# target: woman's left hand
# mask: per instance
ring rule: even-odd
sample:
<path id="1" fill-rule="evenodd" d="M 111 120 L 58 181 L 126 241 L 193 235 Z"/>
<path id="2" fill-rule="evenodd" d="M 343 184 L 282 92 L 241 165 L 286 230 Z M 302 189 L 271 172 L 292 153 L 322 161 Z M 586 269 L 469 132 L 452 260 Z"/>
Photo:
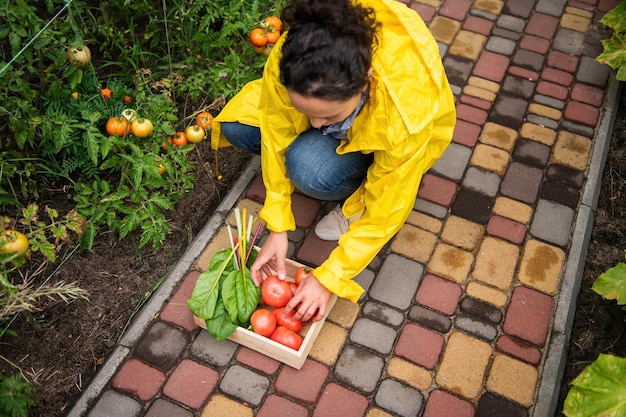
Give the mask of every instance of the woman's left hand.
<path id="1" fill-rule="evenodd" d="M 292 310 L 296 310 L 293 317 L 296 320 L 302 319 L 304 321 L 312 320 L 316 321 L 320 320 L 325 316 L 328 303 L 331 297 L 332 293 L 321 284 L 313 274 L 309 274 L 299 285 L 293 297 L 285 307 L 283 314 L 288 317 Z"/>

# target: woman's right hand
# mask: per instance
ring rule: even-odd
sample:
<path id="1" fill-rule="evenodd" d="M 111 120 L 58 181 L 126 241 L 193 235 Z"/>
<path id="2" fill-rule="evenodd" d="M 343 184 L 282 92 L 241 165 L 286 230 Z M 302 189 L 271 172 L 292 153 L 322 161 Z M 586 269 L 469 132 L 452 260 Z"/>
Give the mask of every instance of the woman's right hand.
<path id="1" fill-rule="evenodd" d="M 265 272 L 266 276 L 277 275 L 280 279 L 284 280 L 286 276 L 286 270 L 285 263 L 288 246 L 288 241 L 287 232 L 270 232 L 269 236 L 260 251 L 255 261 L 250 269 L 253 281 L 258 286 L 263 282 L 263 276 L 261 271 Z"/>

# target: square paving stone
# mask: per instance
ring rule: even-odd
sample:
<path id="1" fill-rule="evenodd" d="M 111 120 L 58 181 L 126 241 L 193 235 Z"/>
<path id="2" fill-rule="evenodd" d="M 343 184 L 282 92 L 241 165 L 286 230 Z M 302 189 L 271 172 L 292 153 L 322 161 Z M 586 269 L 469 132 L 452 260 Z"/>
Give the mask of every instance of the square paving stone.
<path id="1" fill-rule="evenodd" d="M 513 162 L 509 167 L 501 185 L 501 193 L 506 196 L 523 202 L 529 204 L 533 204 L 537 199 L 538 192 L 543 178 L 543 172 L 538 168 L 515 162 Z"/>
<path id="2" fill-rule="evenodd" d="M 504 95 L 499 95 L 493 108 L 488 120 L 495 123 L 506 126 L 517 131 L 521 127 L 528 107 L 528 101 L 521 98 Z"/>
<path id="3" fill-rule="evenodd" d="M 346 385 L 353 387 L 364 392 L 371 393 L 375 390 L 384 368 L 384 360 L 367 349 L 353 345 L 348 345 L 343 351 L 338 359 L 334 369 L 335 376 Z"/>
<path id="4" fill-rule="evenodd" d="M 451 208 L 452 214 L 482 225 L 486 225 L 493 207 L 495 199 L 484 194 L 463 188 L 461 188 Z"/>
<path id="5" fill-rule="evenodd" d="M 138 417 L 142 409 L 141 404 L 129 397 L 112 390 L 106 390 L 91 411 L 89 412 L 88 417 L 106 417 L 115 416 Z"/>
<path id="6" fill-rule="evenodd" d="M 150 407 L 144 417 L 193 417 L 192 413 L 179 406 L 161 398 L 158 398 Z"/>
<path id="7" fill-rule="evenodd" d="M 263 398 L 270 387 L 270 382 L 268 378 L 236 364 L 235 366 L 230 366 L 224 375 L 220 384 L 220 389 L 226 393 L 241 400 L 256 406 L 260 404 Z"/>
<path id="8" fill-rule="evenodd" d="M 526 139 L 519 139 L 516 145 L 512 156 L 514 160 L 527 165 L 532 165 L 544 169 L 549 161 L 551 150 L 549 146 L 542 144 L 538 142 Z"/>
<path id="9" fill-rule="evenodd" d="M 565 247 L 569 242 L 575 213 L 573 209 L 564 205 L 542 199 L 538 203 L 534 218 L 530 228 L 530 233 L 534 236 L 562 247 Z"/>
<path id="10" fill-rule="evenodd" d="M 384 409 L 388 410 L 402 417 L 416 417 L 421 409 L 423 401 L 423 396 L 419 391 L 413 388 L 409 387 L 391 379 L 384 379 L 381 383 L 376 395 L 375 400 L 376 404 Z"/>
<path id="11" fill-rule="evenodd" d="M 416 262 L 391 253 L 385 260 L 369 292 L 369 296 L 374 299 L 403 310 L 409 307 L 415 294 L 421 278 L 424 266 Z"/>
<path id="12" fill-rule="evenodd" d="M 526 68 L 536 72 L 540 72 L 543 67 L 545 59 L 544 55 L 534 52 L 522 49 L 519 49 L 515 54 L 512 59 L 512 63 L 523 68 Z"/>
<path id="13" fill-rule="evenodd" d="M 520 77 L 510 76 L 509 74 L 505 79 L 501 90 L 513 96 L 521 97 L 527 100 L 531 98 L 535 88 L 536 83 Z"/>
<path id="14" fill-rule="evenodd" d="M 366 318 L 362 318 L 357 320 L 350 333 L 350 340 L 361 345 L 368 347 L 382 354 L 387 354 L 391 352 L 396 338 L 396 333 L 395 329 L 378 322 Z"/>
<path id="15" fill-rule="evenodd" d="M 488 392 L 481 396 L 477 406 L 475 417 L 528 417 L 528 411 L 522 406 L 511 401 L 491 393 Z"/>
<path id="16" fill-rule="evenodd" d="M 189 342 L 189 337 L 187 333 L 177 328 L 168 325 L 160 321 L 158 321 L 153 324 L 140 342 L 136 349 L 135 354 L 137 357 L 155 366 L 165 372 L 171 370 L 178 361 L 179 356 L 186 347 Z"/>
<path id="17" fill-rule="evenodd" d="M 233 357 L 239 346 L 238 344 L 229 340 L 219 341 L 215 339 L 206 331 L 201 331 L 189 349 L 192 356 L 210 365 L 219 367 L 227 365 Z"/>

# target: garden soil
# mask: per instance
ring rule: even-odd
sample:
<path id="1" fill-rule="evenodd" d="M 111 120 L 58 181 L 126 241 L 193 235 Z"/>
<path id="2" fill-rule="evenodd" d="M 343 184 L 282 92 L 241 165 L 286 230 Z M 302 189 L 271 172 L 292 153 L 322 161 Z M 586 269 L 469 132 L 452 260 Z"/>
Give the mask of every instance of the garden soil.
<path id="1" fill-rule="evenodd" d="M 42 282 L 52 275 L 51 281 L 75 282 L 90 293 L 89 300 L 76 300 L 69 303 L 48 300 L 41 305 L 42 310 L 29 316 L 19 316 L 10 327 L 16 336 L 5 335 L 0 341 L 0 372 L 6 375 L 21 371 L 36 389 L 37 405 L 30 410 L 29 417 L 60 417 L 67 413 L 104 362 L 140 307 L 179 259 L 245 168 L 250 158 L 235 149 L 220 150 L 219 167 L 223 180 L 215 181 L 214 154 L 207 142 L 202 142 L 188 156 L 196 165 L 196 188 L 177 204 L 176 211 L 170 214 L 172 230 L 160 251 L 152 254 L 148 248 L 138 249 L 137 236 L 119 242 L 114 235 L 100 235 L 91 250 L 75 252 L 60 265 L 51 265 L 32 278 Z M 624 312 L 612 301 L 603 300 L 590 289 L 594 278 L 624 259 L 626 247 L 626 101 L 622 98 L 605 170 L 581 287 L 578 300 L 567 365 L 561 392 L 561 404 L 574 378 L 602 352 L 626 357 L 626 336 L 624 332 Z M 67 207 L 64 194 L 50 192 L 45 205 Z"/>

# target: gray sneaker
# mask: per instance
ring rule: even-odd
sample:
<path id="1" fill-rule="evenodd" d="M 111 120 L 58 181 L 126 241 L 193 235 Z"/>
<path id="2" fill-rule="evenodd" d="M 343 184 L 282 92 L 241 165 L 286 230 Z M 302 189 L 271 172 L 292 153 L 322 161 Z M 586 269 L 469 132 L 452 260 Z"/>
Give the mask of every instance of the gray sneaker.
<path id="1" fill-rule="evenodd" d="M 338 205 L 318 222 L 315 228 L 315 233 L 317 237 L 323 240 L 332 241 L 338 240 L 343 233 L 348 229 L 349 224 L 359 219 L 360 218 L 360 214 L 347 219 L 342 212 L 341 205 Z"/>

